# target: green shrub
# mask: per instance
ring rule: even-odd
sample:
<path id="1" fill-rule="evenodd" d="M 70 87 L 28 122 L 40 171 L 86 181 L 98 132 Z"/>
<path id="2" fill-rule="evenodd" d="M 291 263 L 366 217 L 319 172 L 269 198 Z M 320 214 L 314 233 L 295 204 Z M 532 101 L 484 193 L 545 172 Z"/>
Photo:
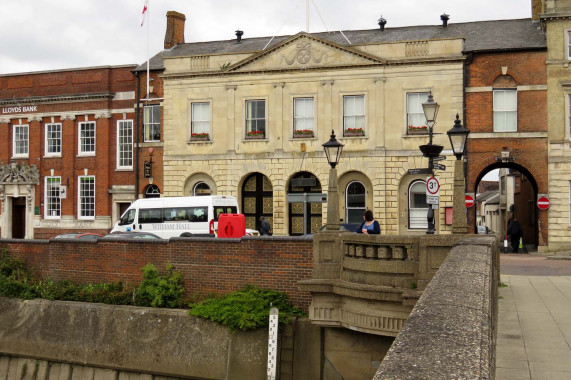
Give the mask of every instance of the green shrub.
<path id="1" fill-rule="evenodd" d="M 173 270 L 172 264 L 167 264 L 166 269 L 166 274 L 163 276 L 160 275 L 156 267 L 152 264 L 147 264 L 143 269 L 143 280 L 139 286 L 135 291 L 134 302 L 136 306 L 150 306 L 155 307 L 178 308 L 184 307 L 184 285 L 181 273 Z"/>
<path id="2" fill-rule="evenodd" d="M 242 330 L 249 330 L 268 326 L 269 318 L 269 311 L 272 306 L 278 308 L 280 324 L 291 322 L 292 317 L 297 316 L 305 316 L 304 312 L 290 303 L 285 293 L 271 290 L 262 289 L 252 286 L 248 286 L 243 289 L 226 295 L 213 298 L 195 304 L 191 304 L 189 314 L 200 317 L 205 318 L 229 327 L 231 331 Z"/>

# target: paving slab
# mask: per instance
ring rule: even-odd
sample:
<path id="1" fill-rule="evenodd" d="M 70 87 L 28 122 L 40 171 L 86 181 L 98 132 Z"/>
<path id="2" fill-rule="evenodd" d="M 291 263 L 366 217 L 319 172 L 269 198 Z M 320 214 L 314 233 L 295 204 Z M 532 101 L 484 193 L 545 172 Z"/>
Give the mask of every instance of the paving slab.
<path id="1" fill-rule="evenodd" d="M 496 380 L 518 379 L 538 380 L 543 379 L 571 379 L 571 276 L 534 276 L 501 274 L 501 281 L 509 286 L 500 289 L 496 371 Z"/>

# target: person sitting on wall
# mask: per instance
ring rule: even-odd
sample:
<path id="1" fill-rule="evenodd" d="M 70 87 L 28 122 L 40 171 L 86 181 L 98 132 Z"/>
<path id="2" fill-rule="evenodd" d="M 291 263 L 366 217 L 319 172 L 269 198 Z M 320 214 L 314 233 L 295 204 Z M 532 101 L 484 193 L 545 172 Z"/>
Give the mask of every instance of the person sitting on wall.
<path id="1" fill-rule="evenodd" d="M 357 233 L 368 234 L 380 234 L 381 230 L 380 229 L 380 224 L 374 219 L 373 214 L 371 210 L 367 210 L 363 215 L 364 219 L 363 223 L 360 226 L 357 231 Z"/>

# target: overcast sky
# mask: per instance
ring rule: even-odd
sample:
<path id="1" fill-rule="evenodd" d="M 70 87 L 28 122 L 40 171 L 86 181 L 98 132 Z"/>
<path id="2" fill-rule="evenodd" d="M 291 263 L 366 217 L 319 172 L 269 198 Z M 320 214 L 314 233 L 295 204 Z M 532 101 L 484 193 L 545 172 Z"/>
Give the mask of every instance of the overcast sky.
<path id="1" fill-rule="evenodd" d="M 147 60 L 147 35 L 145 27 L 139 27 L 144 0 L 0 0 L 1 19 L 0 26 L 0 74 L 107 65 L 137 64 Z M 185 40 L 189 42 L 233 39 L 235 29 L 244 30 L 243 38 L 289 34 L 293 34 L 306 29 L 306 0 L 149 0 L 150 24 L 149 52 L 152 56 L 163 48 L 167 11 L 174 10 L 186 15 Z M 377 20 L 382 16 L 388 21 L 387 27 L 440 24 L 440 15 L 445 12 L 450 15 L 450 23 L 472 21 L 526 18 L 531 16 L 531 0 L 310 0 L 310 32 L 330 30 L 352 30 L 377 28 Z"/>

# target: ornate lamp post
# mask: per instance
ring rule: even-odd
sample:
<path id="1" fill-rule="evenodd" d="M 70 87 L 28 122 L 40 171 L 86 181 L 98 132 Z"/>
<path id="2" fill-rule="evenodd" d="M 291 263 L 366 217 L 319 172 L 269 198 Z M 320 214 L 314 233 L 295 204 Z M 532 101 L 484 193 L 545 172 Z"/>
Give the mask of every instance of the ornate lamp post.
<path id="1" fill-rule="evenodd" d="M 429 129 L 429 143 L 426 145 L 422 145 L 419 147 L 423 154 L 423 156 L 429 158 L 429 163 L 428 168 L 433 176 L 434 165 L 433 167 L 433 159 L 439 155 L 443 148 L 443 146 L 432 144 L 433 138 L 433 128 L 439 108 L 439 104 L 435 102 L 431 93 L 430 92 L 427 102 L 423 103 L 422 105 L 426 120 L 427 125 Z M 426 234 L 435 234 L 434 223 L 434 211 L 431 203 L 428 206 L 427 218 L 428 226 Z"/>
<path id="2" fill-rule="evenodd" d="M 457 159 L 455 162 L 454 173 L 453 215 L 452 232 L 454 234 L 463 234 L 467 233 L 465 198 L 465 187 L 464 170 L 462 157 L 464 154 L 466 145 L 467 137 L 470 131 L 462 126 L 458 113 L 454 122 L 454 126 L 449 130 L 447 132 L 452 147 L 453 153 Z"/>
<path id="3" fill-rule="evenodd" d="M 340 230 L 339 215 L 339 210 L 338 191 L 336 166 L 339 162 L 342 150 L 344 145 L 337 141 L 333 129 L 330 140 L 322 145 L 326 154 L 327 160 L 331 167 L 329 174 L 329 180 L 327 200 L 328 209 L 327 210 L 327 217 L 326 230 Z"/>

